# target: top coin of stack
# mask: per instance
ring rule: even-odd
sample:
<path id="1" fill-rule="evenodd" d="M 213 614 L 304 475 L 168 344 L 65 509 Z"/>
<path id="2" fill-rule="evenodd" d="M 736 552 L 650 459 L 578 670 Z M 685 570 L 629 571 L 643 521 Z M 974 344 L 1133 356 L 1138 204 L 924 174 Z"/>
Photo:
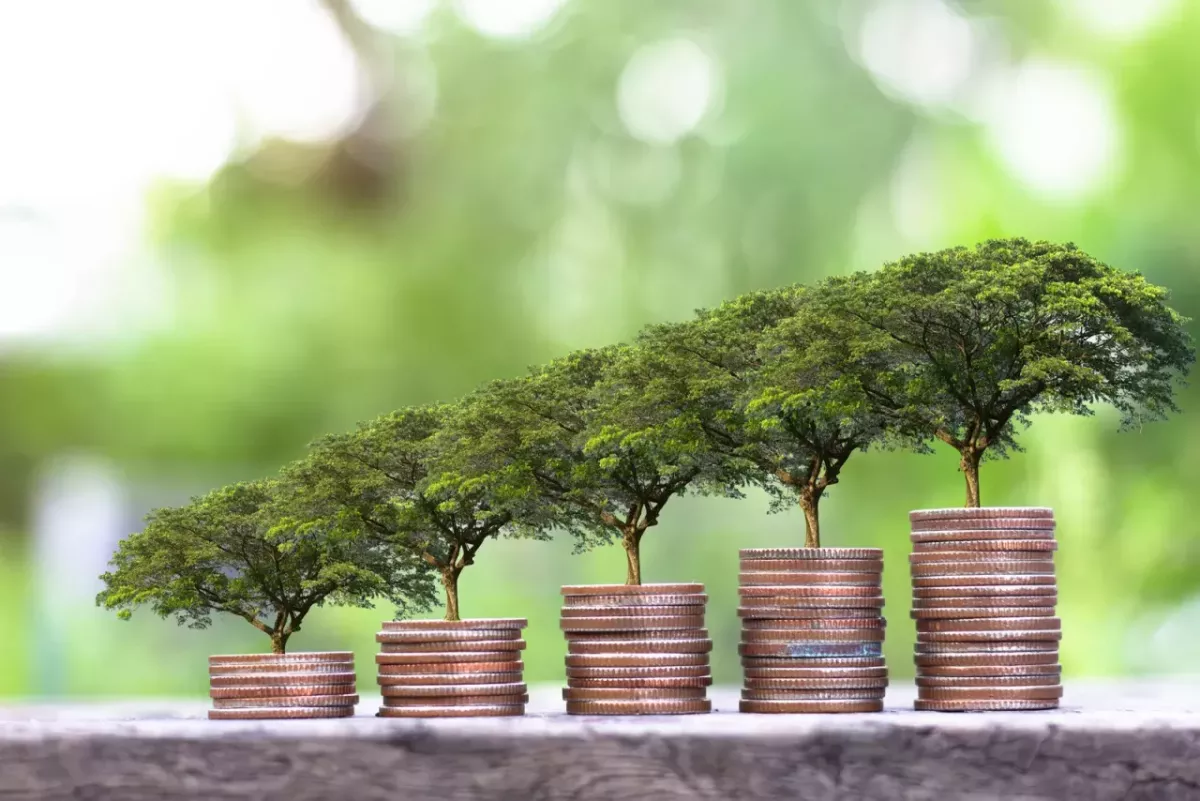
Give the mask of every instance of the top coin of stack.
<path id="1" fill-rule="evenodd" d="M 746 678 L 739 710 L 754 713 L 790 713 L 881 712 L 888 676 L 882 650 L 886 622 L 881 615 L 883 600 L 881 588 L 882 551 L 878 549 L 825 548 L 741 549 L 739 592 L 741 597 L 742 639 L 739 649 Z"/>
<path id="2" fill-rule="evenodd" d="M 486 717 L 523 715 L 528 698 L 520 652 L 527 646 L 520 634 L 527 624 L 526 619 L 472 619 L 455 621 L 435 620 L 386 621 L 376 637 L 383 651 L 376 656 L 383 703 L 377 715 L 383 717 Z"/>
<path id="3" fill-rule="evenodd" d="M 351 717 L 358 699 L 352 652 L 311 652 L 284 654 L 220 655 L 209 657 L 210 693 L 214 708 L 208 711 L 209 719 L 230 720 Z"/>
<path id="4" fill-rule="evenodd" d="M 707 713 L 712 709 L 705 690 L 712 682 L 709 661 L 712 643 L 704 626 L 706 598 L 702 584 L 652 584 L 644 585 L 598 585 L 564 586 L 561 626 L 568 641 L 566 664 L 568 686 L 563 692 L 568 714 L 593 715 L 652 715 Z"/>
<path id="5" fill-rule="evenodd" d="M 913 615 L 917 626 L 916 662 L 918 695 L 916 709 L 934 711 L 982 711 L 1056 709 L 1062 694 L 1058 656 L 1061 622 L 1055 615 L 1057 590 L 1053 559 L 1055 522 L 1051 508 L 966 508 L 911 511 L 913 553 L 909 556 L 913 587 Z"/>

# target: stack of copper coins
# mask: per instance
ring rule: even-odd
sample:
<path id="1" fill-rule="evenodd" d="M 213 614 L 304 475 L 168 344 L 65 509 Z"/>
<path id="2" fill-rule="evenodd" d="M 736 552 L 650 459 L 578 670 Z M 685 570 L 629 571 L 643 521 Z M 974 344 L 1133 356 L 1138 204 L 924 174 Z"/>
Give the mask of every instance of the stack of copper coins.
<path id="1" fill-rule="evenodd" d="M 376 657 L 383 704 L 377 715 L 383 717 L 483 717 L 524 715 L 528 698 L 527 687 L 523 680 L 521 652 L 527 645 L 520 635 L 528 622 L 524 619 L 473 619 L 456 621 L 434 620 L 386 621 L 376 636 L 382 651 Z"/>
<path id="2" fill-rule="evenodd" d="M 752 713 L 881 712 L 888 679 L 882 651 L 886 622 L 880 613 L 884 604 L 881 587 L 882 553 L 881 549 L 783 548 L 741 550 L 739 593 L 741 597 L 742 639 L 739 647 L 745 680 L 739 710 Z"/>
<path id="3" fill-rule="evenodd" d="M 568 686 L 563 692 L 568 714 L 593 715 L 659 715 L 709 713 L 712 707 L 705 690 L 712 682 L 709 660 L 712 644 L 705 626 L 706 595 L 702 584 L 564 586 L 561 626 L 569 645 L 566 660 Z"/>
<path id="4" fill-rule="evenodd" d="M 351 717 L 358 699 L 352 652 L 312 652 L 308 653 L 246 655 L 220 655 L 210 657 L 210 693 L 214 708 L 207 713 L 210 719 L 228 720 Z"/>
<path id="5" fill-rule="evenodd" d="M 916 709 L 934 711 L 986 711 L 1050 709 L 1058 707 L 1062 692 L 1058 652 L 1062 623 L 1055 615 L 1057 592 L 1053 555 L 1055 548 L 1053 510 L 1046 508 L 961 508 L 911 511 L 913 611 L 917 627 L 916 663 L 918 694 Z"/>

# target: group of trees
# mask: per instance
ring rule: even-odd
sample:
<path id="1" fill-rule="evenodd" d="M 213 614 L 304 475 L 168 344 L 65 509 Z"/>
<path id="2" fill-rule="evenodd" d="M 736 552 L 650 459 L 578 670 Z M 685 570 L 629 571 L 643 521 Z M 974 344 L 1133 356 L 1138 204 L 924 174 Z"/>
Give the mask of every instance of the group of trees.
<path id="1" fill-rule="evenodd" d="M 312 607 L 327 601 L 363 605 L 384 595 L 404 609 L 429 609 L 439 579 L 444 589 L 447 620 L 459 619 L 459 578 L 488 540 L 503 536 L 546 538 L 554 531 L 574 536 L 579 550 L 618 539 L 627 553 L 627 583 L 641 583 L 640 543 L 672 498 L 690 493 L 739 497 L 748 486 L 766 490 L 773 511 L 797 506 L 803 511 L 806 547 L 820 547 L 820 501 L 855 453 L 876 447 L 928 452 L 940 441 L 957 450 L 969 507 L 980 505 L 979 463 L 1018 450 L 1016 435 L 1034 412 L 1091 413 L 1091 404 L 1104 401 L 1121 411 L 1123 427 L 1161 418 L 1174 409 L 1173 391 L 1195 358 L 1184 320 L 1166 304 L 1166 292 L 1136 274 L 1117 271 L 1069 245 L 1013 239 L 910 256 L 876 271 L 744 295 L 683 322 L 648 326 L 631 344 L 579 351 L 514 379 L 498 380 L 454 403 L 403 409 L 315 443 L 306 456 L 271 479 L 218 490 L 183 508 L 152 512 L 147 529 L 122 541 L 98 601 L 125 614 L 141 602 L 193 626 L 207 626 L 212 610 L 237 614 L 269 634 L 278 653 Z"/>

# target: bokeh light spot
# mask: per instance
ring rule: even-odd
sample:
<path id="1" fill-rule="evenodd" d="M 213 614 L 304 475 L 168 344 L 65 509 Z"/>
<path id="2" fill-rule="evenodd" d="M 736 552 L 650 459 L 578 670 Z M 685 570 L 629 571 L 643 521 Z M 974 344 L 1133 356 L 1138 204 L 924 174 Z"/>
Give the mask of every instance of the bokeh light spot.
<path id="1" fill-rule="evenodd" d="M 660 144 L 671 144 L 695 130 L 711 108 L 717 80 L 717 66 L 707 52 L 695 42 L 686 38 L 672 38 L 645 45 L 632 55 L 620 76 L 617 89 L 617 105 L 621 120 L 631 135 L 643 141 Z"/>
<path id="2" fill-rule="evenodd" d="M 479 33 L 488 37 L 504 39 L 518 39 L 530 36 L 546 25 L 562 6 L 565 0 L 455 0 L 455 9 L 460 18 Z"/>
<path id="3" fill-rule="evenodd" d="M 941 0 L 878 0 L 862 20 L 858 38 L 859 58 L 881 88 L 908 101 L 923 105 L 942 105 L 950 103 L 970 76 L 976 48 L 975 36 L 970 21 Z"/>

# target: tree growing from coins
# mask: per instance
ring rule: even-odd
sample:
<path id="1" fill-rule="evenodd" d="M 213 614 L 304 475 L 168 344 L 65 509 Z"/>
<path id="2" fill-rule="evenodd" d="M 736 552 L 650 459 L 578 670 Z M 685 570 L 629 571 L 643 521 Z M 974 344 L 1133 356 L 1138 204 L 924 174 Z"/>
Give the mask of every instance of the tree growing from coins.
<path id="1" fill-rule="evenodd" d="M 193 628 L 207 628 L 218 611 L 241 618 L 269 637 L 273 654 L 284 654 L 289 640 L 300 628 L 311 610 L 327 603 L 370 608 L 377 597 L 386 596 L 405 612 L 426 610 L 433 601 L 432 589 L 418 562 L 372 546 L 361 530 L 312 523 L 323 516 L 286 481 L 273 479 L 237 484 L 211 492 L 182 507 L 157 509 L 148 515 L 146 528 L 122 540 L 110 564 L 111 570 L 100 576 L 105 585 L 96 602 L 127 620 L 135 608 L 146 604 L 157 614 Z"/>

